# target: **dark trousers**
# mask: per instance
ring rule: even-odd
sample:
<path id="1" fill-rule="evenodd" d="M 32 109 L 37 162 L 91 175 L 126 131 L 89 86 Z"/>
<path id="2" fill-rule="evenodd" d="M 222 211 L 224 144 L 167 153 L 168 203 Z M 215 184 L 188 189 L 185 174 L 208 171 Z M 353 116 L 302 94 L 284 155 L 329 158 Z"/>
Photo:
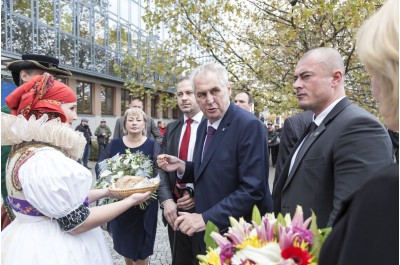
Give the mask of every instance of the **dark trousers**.
<path id="1" fill-rule="evenodd" d="M 98 144 L 98 160 L 99 160 L 101 155 L 105 149 L 105 148 L 107 144 Z"/>
<path id="2" fill-rule="evenodd" d="M 276 165 L 279 149 L 279 143 L 278 145 L 272 146 L 271 147 L 272 165 L 274 166 Z"/>
<path id="3" fill-rule="evenodd" d="M 86 144 L 83 155 L 84 156 L 80 159 L 78 159 L 78 162 L 82 164 L 86 167 L 88 166 L 88 161 L 90 153 L 90 144 L 88 144 L 90 143 Z"/>
<path id="4" fill-rule="evenodd" d="M 172 256 L 172 260 L 174 257 L 173 258 L 174 249 L 173 251 L 174 243 L 174 236 L 176 235 L 177 236 L 176 241 L 176 253 L 175 258 L 176 256 L 175 264 L 178 265 L 191 265 L 191 264 L 195 265 L 199 264 L 199 260 L 195 256 L 199 253 L 192 247 L 194 246 L 193 241 L 195 239 L 184 234 L 179 231 L 175 232 L 169 224 L 168 225 L 168 234 Z"/>

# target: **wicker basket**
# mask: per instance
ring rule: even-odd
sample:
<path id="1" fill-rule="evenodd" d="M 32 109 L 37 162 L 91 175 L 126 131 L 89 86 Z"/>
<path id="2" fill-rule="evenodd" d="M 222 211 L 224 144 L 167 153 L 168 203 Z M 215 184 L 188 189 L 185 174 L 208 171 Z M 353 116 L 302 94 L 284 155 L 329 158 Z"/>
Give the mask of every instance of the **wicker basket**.
<path id="1" fill-rule="evenodd" d="M 149 191 L 153 192 L 157 190 L 160 184 L 159 183 L 152 186 L 144 187 L 140 188 L 126 189 L 121 189 L 109 188 L 110 194 L 117 198 L 125 198 L 133 194 L 134 193 L 144 193 L 148 191 Z"/>

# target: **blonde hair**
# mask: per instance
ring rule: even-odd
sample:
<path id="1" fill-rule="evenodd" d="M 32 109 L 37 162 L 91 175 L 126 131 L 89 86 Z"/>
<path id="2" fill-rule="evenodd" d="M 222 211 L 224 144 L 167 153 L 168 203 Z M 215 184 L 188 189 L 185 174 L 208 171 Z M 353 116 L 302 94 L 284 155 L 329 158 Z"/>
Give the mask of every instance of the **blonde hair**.
<path id="1" fill-rule="evenodd" d="M 126 128 L 127 117 L 129 116 L 138 117 L 142 116 L 145 123 L 145 127 L 142 133 L 144 135 L 146 135 L 147 117 L 147 115 L 139 108 L 130 108 L 125 111 L 124 118 L 123 129 L 125 133 L 127 133 Z"/>
<path id="2" fill-rule="evenodd" d="M 381 87 L 383 101 L 379 103 L 386 108 L 388 116 L 392 117 L 398 131 L 399 110 L 398 107 L 399 94 L 398 96 L 399 84 L 399 0 L 388 0 L 380 9 L 379 11 L 366 21 L 358 33 L 357 40 L 357 44 L 358 54 L 361 61 L 365 66 L 372 77 L 377 79 Z"/>

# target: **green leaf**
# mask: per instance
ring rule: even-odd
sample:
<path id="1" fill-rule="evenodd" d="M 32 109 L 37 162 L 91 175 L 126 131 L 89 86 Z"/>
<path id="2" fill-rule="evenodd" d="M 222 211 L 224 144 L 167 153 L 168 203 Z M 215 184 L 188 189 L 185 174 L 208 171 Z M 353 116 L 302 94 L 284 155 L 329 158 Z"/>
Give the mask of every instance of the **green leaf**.
<path id="1" fill-rule="evenodd" d="M 313 243 L 311 247 L 311 253 L 314 258 L 314 262 L 317 262 L 319 257 L 320 250 L 324 241 L 329 234 L 331 230 L 331 228 L 330 227 L 319 230 L 317 226 L 317 218 L 314 212 L 314 211 L 311 210 L 312 214 L 312 219 L 310 227 L 310 231 L 314 234 Z"/>
<path id="2" fill-rule="evenodd" d="M 204 241 L 206 244 L 206 249 L 213 248 L 213 249 L 218 247 L 217 243 L 214 240 L 211 236 L 212 231 L 213 232 L 220 233 L 218 228 L 215 224 L 210 221 L 208 221 L 206 227 L 205 235 L 204 237 Z"/>
<path id="3" fill-rule="evenodd" d="M 252 215 L 252 221 L 254 221 L 259 225 L 261 225 L 261 220 L 262 220 L 260 212 L 257 206 L 255 205 L 254 204 Z"/>
<path id="4" fill-rule="evenodd" d="M 277 221 L 275 227 L 275 234 L 278 235 L 279 235 L 279 224 L 280 224 L 284 227 L 286 227 L 286 223 L 282 214 L 280 212 L 277 217 Z"/>

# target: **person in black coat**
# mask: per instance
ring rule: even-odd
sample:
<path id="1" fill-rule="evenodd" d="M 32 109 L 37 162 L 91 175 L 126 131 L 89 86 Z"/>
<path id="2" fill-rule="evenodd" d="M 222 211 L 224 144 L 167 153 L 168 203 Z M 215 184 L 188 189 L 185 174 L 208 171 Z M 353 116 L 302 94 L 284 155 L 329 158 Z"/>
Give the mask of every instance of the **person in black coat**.
<path id="1" fill-rule="evenodd" d="M 345 201 L 334 222 L 332 231 L 323 245 L 321 250 L 318 265 L 329 265 L 333 264 L 348 265 L 358 264 L 369 265 L 383 264 L 388 265 L 399 265 L 399 168 L 398 164 L 394 164 L 377 168 L 375 172 L 371 172 L 372 178 L 356 193 Z M 361 61 L 366 67 L 372 79 L 372 95 L 379 101 L 380 111 L 388 128 L 393 131 L 399 131 L 398 91 L 399 87 L 399 4 L 398 0 L 388 0 L 375 15 L 370 18 L 363 26 L 359 32 L 357 40 L 357 49 Z"/>
<path id="2" fill-rule="evenodd" d="M 301 137 L 308 126 L 309 126 L 313 119 L 313 113 L 310 111 L 307 111 L 300 113 L 290 117 L 285 120 L 283 128 L 281 129 L 279 149 L 276 165 L 275 174 L 273 185 L 275 185 L 277 180 L 286 161 L 292 149 Z"/>
<path id="3" fill-rule="evenodd" d="M 83 133 L 86 139 L 86 144 L 84 152 L 82 158 L 77 161 L 82 164 L 87 168 L 90 169 L 92 168 L 88 167 L 88 161 L 90 153 L 91 141 L 92 134 L 88 124 L 88 119 L 86 118 L 82 118 L 81 120 L 81 124 L 77 126 L 75 130 Z"/>

